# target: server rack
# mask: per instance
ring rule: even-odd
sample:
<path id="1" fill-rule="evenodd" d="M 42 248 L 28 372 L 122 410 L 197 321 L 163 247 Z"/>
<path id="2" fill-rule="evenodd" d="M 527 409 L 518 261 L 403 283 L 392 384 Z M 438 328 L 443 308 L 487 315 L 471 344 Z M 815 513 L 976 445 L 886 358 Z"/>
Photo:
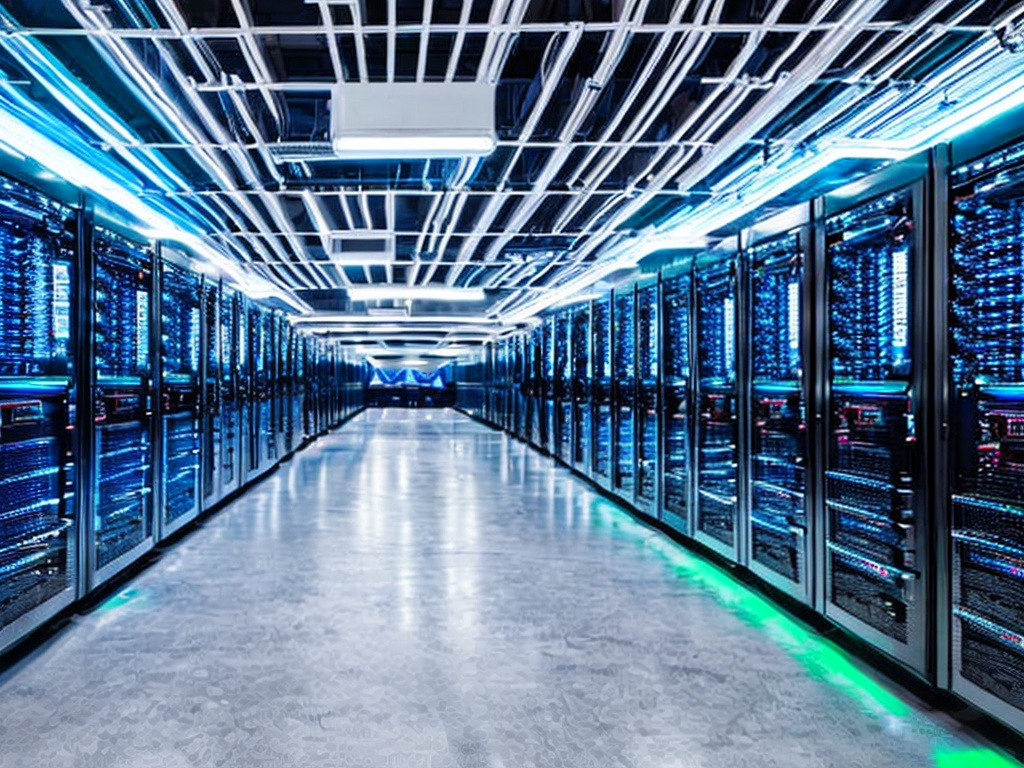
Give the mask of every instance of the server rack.
<path id="1" fill-rule="evenodd" d="M 221 353 L 219 328 L 220 298 L 220 283 L 204 278 L 201 293 L 201 347 L 203 351 L 201 375 L 201 436 L 202 440 L 201 461 L 201 506 L 203 510 L 208 509 L 221 499 L 221 460 L 224 436 L 221 409 Z"/>
<path id="2" fill-rule="evenodd" d="M 660 412 L 660 362 L 661 346 L 660 299 L 660 283 L 656 278 L 637 286 L 636 303 L 636 339 L 635 346 L 637 358 L 636 403 L 636 477 L 635 506 L 642 512 L 656 518 L 660 508 L 661 489 Z"/>
<path id="3" fill-rule="evenodd" d="M 614 402 L 612 490 L 632 504 L 634 500 L 636 469 L 636 422 L 635 418 L 636 400 L 636 295 L 634 286 L 613 292 L 613 398 Z"/>
<path id="4" fill-rule="evenodd" d="M 814 527 L 809 463 L 811 442 L 807 414 L 811 396 L 809 372 L 814 340 L 811 304 L 814 283 L 809 271 L 809 227 L 761 238 L 754 234 L 746 255 L 750 269 L 749 290 L 750 310 L 745 329 L 749 339 L 750 393 L 744 414 L 745 450 L 743 458 L 749 482 L 745 490 L 747 509 L 747 562 L 752 571 L 773 585 L 804 602 L 812 601 L 811 534 Z"/>
<path id="5" fill-rule="evenodd" d="M 282 318 L 283 343 L 280 388 L 281 432 L 281 443 L 283 455 L 289 455 L 295 451 L 302 442 L 300 431 L 300 419 L 296 420 L 297 386 L 301 379 L 297 378 L 296 340 L 298 334 L 288 323 L 286 319 Z"/>
<path id="6" fill-rule="evenodd" d="M 740 561 L 739 553 L 743 551 L 740 539 L 738 474 L 739 440 L 738 417 L 737 344 L 738 311 L 737 300 L 739 269 L 737 255 L 711 253 L 698 258 L 695 267 L 697 342 L 697 493 L 694 524 L 694 537 L 731 560 Z"/>
<path id="7" fill-rule="evenodd" d="M 269 325 L 266 311 L 254 305 L 248 305 L 247 310 L 247 335 L 242 336 L 242 343 L 248 343 L 248 365 L 249 393 L 248 428 L 246 434 L 246 455 L 245 482 L 252 482 L 270 469 L 271 457 L 271 433 L 272 427 L 268 353 L 270 348 Z"/>
<path id="8" fill-rule="evenodd" d="M 483 413 L 485 420 L 497 425 L 496 410 L 494 403 L 496 382 L 495 351 L 493 342 L 487 342 L 483 349 L 484 356 L 482 363 L 483 387 L 482 391 L 483 401 Z"/>
<path id="9" fill-rule="evenodd" d="M 541 345 L 540 337 L 542 333 L 540 327 L 536 327 L 529 334 L 526 345 L 527 415 L 525 429 L 525 437 L 535 445 L 543 445 L 544 439 L 541 429 L 542 425 L 543 394 L 542 366 L 540 353 Z"/>
<path id="10" fill-rule="evenodd" d="M 591 476 L 598 484 L 607 489 L 611 489 L 613 432 L 613 398 L 611 316 L 612 308 L 610 298 L 604 297 L 593 302 L 592 309 L 592 344 L 593 388 L 592 398 L 593 420 L 593 442 Z"/>
<path id="11" fill-rule="evenodd" d="M 222 287 L 219 298 L 217 335 L 221 354 L 218 383 L 222 430 L 220 461 L 219 495 L 221 499 L 241 489 L 244 472 L 244 445 L 247 421 L 247 410 L 246 406 L 248 387 L 242 375 L 246 357 L 246 346 L 241 342 L 243 325 L 242 298 L 226 287 Z"/>
<path id="12" fill-rule="evenodd" d="M 573 405 L 570 390 L 572 373 L 571 368 L 572 359 L 571 340 L 571 315 L 569 311 L 563 311 L 555 314 L 554 331 L 554 382 L 555 404 L 555 439 L 554 454 L 566 464 L 571 464 L 572 438 L 572 417 Z"/>
<path id="13" fill-rule="evenodd" d="M 166 249 L 161 249 L 159 261 L 159 286 L 160 346 L 157 403 L 161 462 L 158 468 L 159 508 L 157 539 L 165 538 L 197 516 L 200 509 L 200 464 L 201 336 L 201 282 L 198 275 L 175 263 Z"/>
<path id="14" fill-rule="evenodd" d="M 917 425 L 925 425 L 926 379 L 921 362 L 926 336 L 926 257 L 923 238 L 923 176 L 911 164 L 905 172 L 918 178 L 903 178 L 903 169 L 894 169 L 873 186 L 872 197 L 850 199 L 840 194 L 825 199 L 822 254 L 827 298 L 824 328 L 824 419 L 827 424 L 824 476 L 824 611 L 830 618 L 925 677 L 929 672 L 928 636 L 931 625 L 926 567 L 930 532 L 924 454 Z"/>
<path id="15" fill-rule="evenodd" d="M 71 311 L 77 294 L 76 249 L 81 243 L 75 213 L 11 181 L 0 181 L 0 369 L 0 652 L 19 640 L 74 600 L 79 583 L 76 540 L 80 518 L 76 507 L 75 446 L 76 353 Z"/>
<path id="16" fill-rule="evenodd" d="M 557 440 L 557 424 L 555 414 L 556 405 L 555 392 L 554 317 L 545 320 L 541 328 L 541 353 L 543 389 L 544 395 L 542 433 L 544 441 L 540 446 L 549 453 L 555 455 L 555 444 Z"/>
<path id="17" fill-rule="evenodd" d="M 675 530 L 688 535 L 693 531 L 690 516 L 692 508 L 693 475 L 692 430 L 693 397 L 691 361 L 693 326 L 691 319 L 693 302 L 692 291 L 692 267 L 674 269 L 664 275 L 662 289 L 662 341 L 663 357 L 662 398 L 662 438 L 661 449 L 663 468 L 662 520 Z"/>
<path id="18" fill-rule="evenodd" d="M 85 556 L 87 564 L 87 590 L 95 588 L 138 559 L 154 543 L 153 498 L 153 463 L 154 459 L 152 389 L 154 277 L 153 255 L 148 246 L 134 243 L 110 231 L 96 227 L 93 238 L 92 267 L 94 316 L 93 329 L 94 381 L 91 401 L 94 426 L 92 496 Z"/>
<path id="19" fill-rule="evenodd" d="M 273 316 L 273 326 L 274 350 L 272 376 L 274 434 L 275 458 L 279 460 L 291 452 L 290 420 L 290 381 L 288 375 L 290 329 L 287 322 L 281 313 L 275 312 Z"/>
<path id="20" fill-rule="evenodd" d="M 513 423 L 513 401 L 512 397 L 513 357 L 512 339 L 505 338 L 500 341 L 499 350 L 499 380 L 500 384 L 498 405 L 500 416 L 499 422 L 506 431 L 511 431 Z"/>
<path id="21" fill-rule="evenodd" d="M 512 395 L 514 403 L 514 415 L 511 428 L 512 434 L 521 438 L 526 434 L 527 402 L 525 353 L 526 339 L 523 335 L 518 334 L 513 338 L 512 381 Z"/>
<path id="22" fill-rule="evenodd" d="M 952 580 L 951 631 L 952 690 L 1017 729 L 1024 720 L 1024 325 L 1024 144 L 1019 143 L 976 158 L 959 158 L 949 177 L 949 249 L 945 290 L 939 295 L 949 299 L 946 321 L 948 352 L 946 377 L 948 397 L 944 422 L 950 425 L 946 498 L 951 517 Z"/>
<path id="23" fill-rule="evenodd" d="M 572 466 L 585 474 L 589 474 L 592 436 L 591 389 L 590 340 L 590 304 L 576 308 L 571 317 L 571 380 L 570 393 L 572 401 Z"/>

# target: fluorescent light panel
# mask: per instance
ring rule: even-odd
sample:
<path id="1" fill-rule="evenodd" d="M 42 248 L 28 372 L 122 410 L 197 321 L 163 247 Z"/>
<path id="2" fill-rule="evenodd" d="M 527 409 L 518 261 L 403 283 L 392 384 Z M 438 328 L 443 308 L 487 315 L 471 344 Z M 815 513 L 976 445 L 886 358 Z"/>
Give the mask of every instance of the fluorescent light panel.
<path id="1" fill-rule="evenodd" d="M 482 288 L 464 288 L 452 287 L 381 285 L 352 286 L 346 289 L 349 298 L 353 301 L 378 301 L 393 300 L 397 301 L 414 300 L 428 300 L 454 302 L 478 302 L 484 300 L 486 295 Z"/>
<path id="2" fill-rule="evenodd" d="M 336 156 L 347 159 L 411 159 L 437 157 L 483 156 L 490 154 L 496 146 L 494 138 L 489 136 L 423 135 L 381 135 L 377 136 L 342 136 L 334 139 L 333 146 Z"/>
<path id="3" fill-rule="evenodd" d="M 481 82 L 357 82 L 340 84 L 334 90 L 331 105 L 331 136 L 333 150 L 341 157 L 360 159 L 390 159 L 477 156 L 487 155 L 495 149 L 495 85 Z"/>

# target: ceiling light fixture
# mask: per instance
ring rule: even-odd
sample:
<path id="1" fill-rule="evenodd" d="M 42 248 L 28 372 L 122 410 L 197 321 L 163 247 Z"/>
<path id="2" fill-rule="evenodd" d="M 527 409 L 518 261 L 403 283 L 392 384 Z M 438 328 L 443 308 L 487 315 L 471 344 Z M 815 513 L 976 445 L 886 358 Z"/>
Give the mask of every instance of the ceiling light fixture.
<path id="1" fill-rule="evenodd" d="M 342 84 L 334 89 L 331 107 L 331 136 L 333 149 L 340 158 L 371 159 L 439 158 L 489 155 L 496 146 L 495 115 L 495 87 L 486 83 L 468 82 L 368 82 Z"/>
<path id="2" fill-rule="evenodd" d="M 484 156 L 490 154 L 495 148 L 494 137 L 482 136 L 431 135 L 400 135 L 382 136 L 346 136 L 334 138 L 333 147 L 337 156 L 350 159 L 367 159 L 380 158 L 393 159 L 472 156 Z"/>
<path id="3" fill-rule="evenodd" d="M 483 301 L 486 297 L 485 291 L 481 288 L 472 288 L 429 286 L 409 286 L 380 284 L 374 285 L 353 286 L 346 289 L 349 298 L 353 301 L 383 301 L 430 300 L 446 302 L 476 302 Z"/>

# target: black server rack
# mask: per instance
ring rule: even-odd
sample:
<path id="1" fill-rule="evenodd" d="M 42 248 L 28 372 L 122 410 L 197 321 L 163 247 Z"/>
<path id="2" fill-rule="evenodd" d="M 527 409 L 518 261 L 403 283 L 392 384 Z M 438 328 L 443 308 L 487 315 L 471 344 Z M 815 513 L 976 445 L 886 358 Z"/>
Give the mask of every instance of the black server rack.
<path id="1" fill-rule="evenodd" d="M 814 340 L 806 310 L 809 286 L 806 253 L 806 234 L 800 230 L 753 245 L 747 252 L 750 274 L 749 348 L 751 384 L 747 425 L 749 452 L 747 457 L 749 478 L 748 563 L 751 570 L 780 589 L 805 602 L 811 600 L 808 460 L 809 456 L 807 350 Z"/>
<path id="2" fill-rule="evenodd" d="M 825 614 L 922 675 L 927 674 L 929 618 L 924 566 L 930 533 L 922 450 L 918 438 L 925 378 L 916 362 L 915 347 L 924 342 L 922 289 L 925 263 L 918 221 L 924 184 L 919 182 L 853 205 L 841 197 L 825 215 L 824 272 L 827 284 L 825 414 L 827 425 L 823 494 L 825 514 Z"/>
<path id="3" fill-rule="evenodd" d="M 499 417 L 497 422 L 507 431 L 512 429 L 512 402 L 511 395 L 512 373 L 512 345 L 510 339 L 506 338 L 501 340 L 498 346 L 498 407 Z"/>
<path id="4" fill-rule="evenodd" d="M 242 337 L 242 343 L 248 343 L 249 412 L 246 438 L 246 482 L 256 479 L 270 469 L 271 463 L 272 400 L 269 376 L 269 350 L 271 341 L 267 314 L 263 309 L 249 304 L 246 313 L 248 317 L 247 324 L 248 335 Z"/>
<path id="5" fill-rule="evenodd" d="M 167 258 L 161 258 L 159 285 L 160 347 L 158 391 L 160 456 L 158 538 L 166 537 L 197 516 L 200 509 L 200 452 L 201 348 L 202 322 L 201 281 L 197 274 L 174 263 Z"/>
<path id="6" fill-rule="evenodd" d="M 299 380 L 296 376 L 296 343 L 297 331 L 282 317 L 282 332 L 283 336 L 282 359 L 279 387 L 282 455 L 289 455 L 296 450 L 301 443 L 299 432 L 299 423 L 296 419 L 296 388 Z"/>
<path id="7" fill-rule="evenodd" d="M 483 374 L 485 383 L 484 396 L 484 419 L 490 423 L 497 424 L 496 391 L 498 384 L 496 372 L 496 351 L 494 343 L 489 343 L 484 346 Z"/>
<path id="8" fill-rule="evenodd" d="M 636 330 L 637 380 L 636 403 L 636 484 L 635 503 L 638 509 L 652 517 L 657 517 L 660 506 L 661 477 L 660 432 L 660 375 L 661 329 L 659 316 L 660 306 L 660 284 L 657 280 L 638 286 L 636 297 Z"/>
<path id="9" fill-rule="evenodd" d="M 201 476 L 202 509 L 209 509 L 221 499 L 221 460 L 223 448 L 223 422 L 221 410 L 221 352 L 219 328 L 220 296 L 220 282 L 207 279 L 203 281 L 201 296 L 201 347 L 203 351 L 201 402 L 200 406 L 202 427 Z"/>
<path id="10" fill-rule="evenodd" d="M 738 561 L 740 550 L 738 516 L 738 454 L 737 311 L 738 261 L 734 255 L 726 257 L 710 253 L 697 261 L 695 271 L 697 338 L 697 496 L 694 521 L 694 536 L 721 554 Z"/>
<path id="11" fill-rule="evenodd" d="M 278 437 L 278 408 L 277 393 L 279 369 L 279 328 L 277 311 L 263 310 L 265 368 L 263 385 L 265 390 L 263 410 L 264 435 L 261 441 L 262 459 L 268 469 L 274 466 L 280 457 Z"/>
<path id="12" fill-rule="evenodd" d="M 327 382 L 328 376 L 326 354 L 326 343 L 322 338 L 318 337 L 313 339 L 311 351 L 313 359 L 315 388 L 314 422 L 317 435 L 323 434 L 327 429 L 329 424 Z"/>
<path id="13" fill-rule="evenodd" d="M 236 313 L 235 318 L 235 342 L 237 349 L 235 375 L 237 399 L 238 429 L 238 438 L 237 463 L 239 488 L 248 483 L 252 475 L 251 469 L 254 461 L 253 438 L 253 402 L 255 395 L 253 364 L 254 346 L 252 336 L 256 331 L 251 327 L 251 316 L 247 299 L 242 294 L 235 294 Z M 255 451 L 255 461 L 258 461 L 258 451 Z"/>
<path id="14" fill-rule="evenodd" d="M 287 373 L 289 334 L 290 329 L 287 321 L 281 313 L 275 312 L 273 316 L 273 345 L 272 378 L 274 435 L 275 459 L 281 459 L 290 452 L 289 419 L 290 412 L 289 393 L 290 384 Z"/>
<path id="15" fill-rule="evenodd" d="M 511 430 L 513 435 L 522 438 L 526 433 L 527 403 L 528 403 L 526 381 L 526 366 L 525 361 L 527 338 L 521 334 L 517 334 L 513 341 L 512 390 L 515 404 L 514 411 L 514 417 Z"/>
<path id="16" fill-rule="evenodd" d="M 540 444 L 542 448 L 555 456 L 556 431 L 557 425 L 555 414 L 556 402 L 555 385 L 554 318 L 547 318 L 541 326 L 541 351 L 544 400 L 542 412 L 542 434 L 544 438 L 544 442 Z"/>
<path id="17" fill-rule="evenodd" d="M 949 202 L 948 314 L 950 445 L 948 480 L 953 544 L 952 600 L 952 689 L 1017 729 L 1024 720 L 1024 145 L 1018 144 L 955 168 L 950 175 Z"/>
<path id="18" fill-rule="evenodd" d="M 607 296 L 592 302 L 592 375 L 593 381 L 592 404 L 594 425 L 591 475 L 596 482 L 606 488 L 610 488 L 612 475 L 613 397 L 611 320 L 611 302 Z"/>
<path id="19" fill-rule="evenodd" d="M 240 375 L 245 348 L 240 342 L 240 297 L 228 288 L 222 288 L 218 299 L 218 319 L 217 334 L 220 353 L 220 362 L 218 382 L 221 430 L 222 434 L 219 471 L 218 496 L 223 498 L 237 491 L 241 486 L 244 469 L 242 443 L 245 432 L 245 403 L 247 388 Z"/>
<path id="20" fill-rule="evenodd" d="M 136 560 L 153 544 L 153 461 L 154 457 L 152 412 L 153 308 L 153 255 L 149 248 L 129 241 L 109 231 L 97 228 L 93 237 L 93 282 L 95 315 L 93 325 L 94 385 L 92 412 L 94 424 L 92 511 L 87 539 L 88 588 L 93 589 Z"/>
<path id="21" fill-rule="evenodd" d="M 691 269 L 685 269 L 664 276 L 662 288 L 663 408 L 663 437 L 662 441 L 663 483 L 662 520 L 676 531 L 689 535 L 691 531 L 690 512 L 692 508 L 691 494 L 693 473 L 692 464 L 692 380 L 691 361 L 692 327 L 691 318 L 692 296 Z"/>
<path id="22" fill-rule="evenodd" d="M 556 456 L 567 464 L 571 462 L 572 436 L 572 400 L 570 394 L 572 352 L 570 348 L 571 338 L 571 313 L 564 310 L 554 316 L 554 373 L 556 436 L 554 451 Z"/>
<path id="23" fill-rule="evenodd" d="M 542 367 L 540 351 L 541 347 L 541 330 L 538 326 L 530 332 L 526 344 L 527 411 L 526 428 L 526 438 L 535 445 L 543 445 L 543 435 L 541 431 L 543 400 L 543 390 Z"/>
<path id="24" fill-rule="evenodd" d="M 78 521 L 75 500 L 75 382 L 72 316 L 77 276 L 74 272 L 77 219 L 72 212 L 10 181 L 0 181 L 0 348 L 0 652 L 74 601 L 79 580 L 76 544 Z"/>
<path id="25" fill-rule="evenodd" d="M 590 343 L 590 304 L 576 308 L 571 317 L 571 340 L 572 360 L 571 364 L 572 432 L 573 436 L 572 465 L 581 472 L 589 475 L 592 434 Z"/>
<path id="26" fill-rule="evenodd" d="M 301 365 L 305 373 L 303 380 L 302 414 L 303 432 L 307 439 L 313 439 L 317 434 L 315 423 L 315 369 L 312 357 L 312 347 L 314 339 L 308 335 L 301 339 L 299 353 L 302 360 Z"/>
<path id="27" fill-rule="evenodd" d="M 631 503 L 634 499 L 636 459 L 635 431 L 636 385 L 636 311 L 636 298 L 634 285 L 613 293 L 613 388 L 614 406 L 613 477 L 612 490 Z"/>

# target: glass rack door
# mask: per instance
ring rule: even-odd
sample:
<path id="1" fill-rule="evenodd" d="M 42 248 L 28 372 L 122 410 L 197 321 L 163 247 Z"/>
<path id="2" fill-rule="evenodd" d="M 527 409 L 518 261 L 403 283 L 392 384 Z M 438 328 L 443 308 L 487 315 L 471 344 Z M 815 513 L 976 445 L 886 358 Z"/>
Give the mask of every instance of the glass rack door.
<path id="1" fill-rule="evenodd" d="M 698 427 L 696 532 L 704 541 L 735 558 L 737 511 L 737 441 L 738 437 L 736 363 L 736 260 L 732 258 L 700 260 L 696 271 L 698 359 Z"/>
<path id="2" fill-rule="evenodd" d="M 952 217 L 948 283 L 949 297 L 948 340 L 950 356 L 952 447 L 950 482 L 953 549 L 953 689 L 1007 722 L 1021 722 L 1024 710 L 1024 421 L 1024 155 L 1024 145 L 1018 145 L 956 169 L 951 176 Z"/>
<path id="3" fill-rule="evenodd" d="M 752 567 L 792 593 L 804 598 L 808 596 L 806 489 L 808 441 L 804 371 L 804 334 L 803 301 L 805 278 L 805 258 L 797 234 L 792 234 L 755 246 L 748 251 L 751 273 L 750 353 L 751 357 L 750 472 L 750 558 Z"/>
<path id="4" fill-rule="evenodd" d="M 690 394 L 691 280 L 689 271 L 665 279 L 663 283 L 663 346 L 664 350 L 663 415 L 663 478 L 664 486 L 662 515 L 665 522 L 677 531 L 689 534 L 690 490 L 691 468 L 690 432 L 692 424 L 690 414 Z"/>

